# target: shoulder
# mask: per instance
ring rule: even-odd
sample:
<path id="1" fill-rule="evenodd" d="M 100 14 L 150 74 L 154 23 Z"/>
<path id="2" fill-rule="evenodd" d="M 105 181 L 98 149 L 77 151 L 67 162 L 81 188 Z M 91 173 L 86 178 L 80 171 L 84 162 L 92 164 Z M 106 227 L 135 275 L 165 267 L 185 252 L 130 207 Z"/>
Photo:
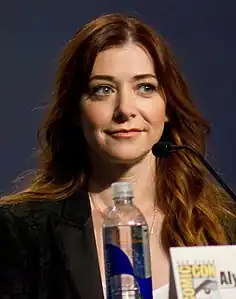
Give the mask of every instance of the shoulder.
<path id="1" fill-rule="evenodd" d="M 36 244 L 40 234 L 41 236 L 46 230 L 46 226 L 49 216 L 53 213 L 58 210 L 59 212 L 60 206 L 64 203 L 60 202 L 48 202 L 45 200 L 38 200 L 40 201 L 29 202 L 14 204 L 4 204 L 0 206 L 0 231 L 1 243 L 5 245 L 0 247 L 0 253 L 1 257 L 5 256 L 6 257 L 14 252 L 19 256 L 26 255 Z M 43 236 L 46 238 L 46 235 Z"/>
<path id="2" fill-rule="evenodd" d="M 7 203 L 0 206 L 0 231 L 8 226 L 9 229 L 15 227 L 17 231 L 21 228 L 28 226 L 28 227 L 33 226 L 38 223 L 39 224 L 44 222 L 50 213 L 58 210 L 62 204 L 62 202 L 50 202 L 46 200 L 33 200 L 35 201 L 23 202 L 25 203 L 9 204 Z"/>
<path id="3" fill-rule="evenodd" d="M 9 232 L 11 234 L 15 232 L 19 232 L 27 229 L 30 230 L 34 230 L 40 227 L 45 225 L 49 217 L 53 215 L 63 216 L 63 213 L 69 208 L 71 213 L 81 207 L 81 203 L 87 203 L 87 191 L 81 190 L 75 193 L 71 196 L 66 197 L 60 200 L 49 200 L 45 199 L 31 200 L 21 203 L 11 204 L 13 203 L 0 204 L 0 233 L 2 234 L 4 230 Z M 84 207 L 81 208 L 84 210 Z"/>
<path id="4" fill-rule="evenodd" d="M 22 294 L 23 290 L 29 287 L 34 276 L 33 274 L 39 265 L 40 263 L 40 269 L 37 271 L 45 272 L 50 262 L 50 243 L 49 221 L 52 215 L 53 216 L 57 215 L 61 217 L 63 211 L 69 201 L 70 211 L 76 211 L 76 202 L 80 202 L 80 195 L 78 194 L 59 201 L 39 200 L 30 201 L 16 204 L 2 204 L 0 207 L 0 276 L 2 279 L 0 286 L 0 298 L 7 294 Z"/>
<path id="5" fill-rule="evenodd" d="M 35 259 L 39 255 L 40 249 L 47 238 L 46 229 L 47 216 L 53 208 L 54 204 L 40 202 L 38 203 L 6 204 L 0 206 L 0 211 L 0 259 L 0 277 L 2 277 L 2 282 L 0 285 L 0 297 L 11 294 L 17 295 L 22 294 L 27 298 L 25 288 L 27 289 L 33 276 L 32 270 L 35 268 L 36 263 Z"/>
<path id="6" fill-rule="evenodd" d="M 23 260 L 29 257 L 30 253 L 36 251 L 40 244 L 38 240 L 43 240 L 47 238 L 46 228 L 49 215 L 55 211 L 57 206 L 61 205 L 63 203 L 55 202 L 48 202 L 39 200 L 41 201 L 20 203 L 16 204 L 4 204 L 0 206 L 0 232 L 1 244 L 5 246 L 0 246 L 0 258 L 2 266 L 6 261 L 13 265 L 14 260 L 18 258 L 18 261 Z"/>

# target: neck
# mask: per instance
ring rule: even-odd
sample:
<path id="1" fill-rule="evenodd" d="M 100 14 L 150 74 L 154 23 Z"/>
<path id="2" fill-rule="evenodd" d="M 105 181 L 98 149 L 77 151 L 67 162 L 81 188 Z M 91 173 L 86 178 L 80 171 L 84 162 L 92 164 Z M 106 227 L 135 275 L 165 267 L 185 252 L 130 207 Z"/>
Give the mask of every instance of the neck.
<path id="1" fill-rule="evenodd" d="M 111 190 L 111 185 L 113 182 L 124 181 L 128 181 L 133 184 L 134 192 L 134 200 L 135 205 L 141 209 L 144 213 L 149 210 L 153 210 L 155 198 L 156 190 L 156 159 L 151 152 L 150 152 L 137 163 L 133 165 L 129 165 L 114 163 L 106 163 L 100 159 L 97 158 L 92 160 L 93 162 L 93 172 L 89 181 L 89 190 L 100 209 L 104 211 L 108 207 L 113 205 Z"/>

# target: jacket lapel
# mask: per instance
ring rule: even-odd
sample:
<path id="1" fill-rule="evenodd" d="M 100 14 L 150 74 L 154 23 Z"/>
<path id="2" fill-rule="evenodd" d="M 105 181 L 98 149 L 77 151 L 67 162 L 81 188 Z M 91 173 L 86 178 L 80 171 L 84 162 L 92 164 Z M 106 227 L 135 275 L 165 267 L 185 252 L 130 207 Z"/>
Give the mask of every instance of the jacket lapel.
<path id="1" fill-rule="evenodd" d="M 82 191 L 65 200 L 59 216 L 58 214 L 51 219 L 51 225 L 61 260 L 63 264 L 71 290 L 74 295 L 73 298 L 90 299 L 104 299 L 102 287 L 95 240 L 91 212 L 90 204 L 87 192 Z"/>

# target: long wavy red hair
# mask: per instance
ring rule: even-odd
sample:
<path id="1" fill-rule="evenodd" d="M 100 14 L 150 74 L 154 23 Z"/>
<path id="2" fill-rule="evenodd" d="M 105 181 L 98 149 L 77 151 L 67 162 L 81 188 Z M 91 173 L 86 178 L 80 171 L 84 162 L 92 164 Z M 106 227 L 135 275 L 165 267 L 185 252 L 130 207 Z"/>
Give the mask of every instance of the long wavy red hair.
<path id="1" fill-rule="evenodd" d="M 19 193 L 10 195 L 3 199 L 5 203 L 16 203 L 35 199 L 60 200 L 73 194 L 85 185 L 89 175 L 90 168 L 86 142 L 81 129 L 75 120 L 79 118 L 78 101 L 87 89 L 90 75 L 97 54 L 107 48 L 121 46 L 130 41 L 138 44 L 145 48 L 153 58 L 156 74 L 165 96 L 169 121 L 165 128 L 163 138 L 177 145 L 187 144 L 203 154 L 205 150 L 205 139 L 209 131 L 209 124 L 201 116 L 192 103 L 187 86 L 181 75 L 173 58 L 161 37 L 151 28 L 135 18 L 118 14 L 108 14 L 100 17 L 82 27 L 67 44 L 61 56 L 52 103 L 49 109 L 48 114 L 38 134 L 40 145 L 40 163 L 36 175 L 27 189 Z M 163 211 L 165 216 L 161 233 L 163 245 L 167 253 L 170 246 L 183 246 L 232 243 L 234 236 L 233 224 L 235 220 L 234 204 L 227 197 L 209 178 L 202 166 L 192 153 L 180 151 L 164 158 L 160 158 L 158 165 L 157 199 L 159 208 Z"/>

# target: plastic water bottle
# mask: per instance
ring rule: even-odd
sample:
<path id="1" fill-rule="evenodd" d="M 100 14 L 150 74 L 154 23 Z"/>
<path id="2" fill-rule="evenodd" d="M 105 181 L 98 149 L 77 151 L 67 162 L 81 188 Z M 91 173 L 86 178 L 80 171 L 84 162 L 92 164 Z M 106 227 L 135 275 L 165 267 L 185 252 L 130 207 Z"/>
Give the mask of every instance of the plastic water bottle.
<path id="1" fill-rule="evenodd" d="M 149 237 L 148 226 L 143 215 L 137 207 L 132 203 L 133 195 L 132 183 L 126 182 L 119 182 L 112 184 L 113 199 L 115 204 L 108 212 L 105 218 L 103 226 L 103 234 L 104 254 L 106 281 L 106 289 L 107 299 L 153 299 L 152 290 L 151 267 L 150 258 Z"/>

